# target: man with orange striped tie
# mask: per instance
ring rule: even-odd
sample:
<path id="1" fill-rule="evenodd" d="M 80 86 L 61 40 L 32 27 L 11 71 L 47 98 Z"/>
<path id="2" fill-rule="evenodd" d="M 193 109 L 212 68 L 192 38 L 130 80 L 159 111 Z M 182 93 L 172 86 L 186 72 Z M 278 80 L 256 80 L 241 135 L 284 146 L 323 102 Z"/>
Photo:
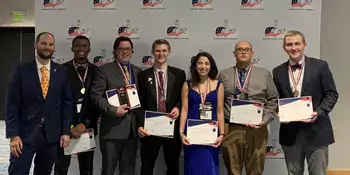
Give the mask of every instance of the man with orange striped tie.
<path id="1" fill-rule="evenodd" d="M 55 49 L 55 40 L 53 35 L 47 32 L 43 32 L 38 35 L 36 39 L 35 46 L 37 53 L 37 58 L 31 61 L 19 64 L 14 70 L 12 74 L 8 89 L 5 118 L 6 126 L 6 138 L 10 138 L 10 148 L 11 152 L 10 159 L 10 165 L 8 171 L 8 175 L 16 175 L 29 174 L 29 172 L 34 154 L 36 155 L 34 161 L 36 166 L 34 168 L 34 175 L 50 175 L 52 167 L 56 158 L 59 145 L 63 148 L 67 147 L 70 141 L 70 127 L 73 105 L 73 101 L 70 88 L 67 77 L 67 71 L 63 66 L 51 61 L 51 57 Z"/>

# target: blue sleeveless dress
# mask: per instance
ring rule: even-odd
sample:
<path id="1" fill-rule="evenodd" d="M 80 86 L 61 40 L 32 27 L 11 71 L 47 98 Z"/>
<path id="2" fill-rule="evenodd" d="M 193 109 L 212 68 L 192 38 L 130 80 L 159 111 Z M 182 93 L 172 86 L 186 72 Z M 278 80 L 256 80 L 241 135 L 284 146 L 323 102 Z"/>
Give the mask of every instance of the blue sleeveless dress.
<path id="1" fill-rule="evenodd" d="M 193 145 L 184 145 L 184 175 L 219 175 L 219 152 L 220 148 L 215 148 L 211 146 Z M 187 114 L 188 119 L 199 119 L 199 105 L 201 102 L 201 97 L 199 93 L 190 87 L 189 81 L 187 81 L 189 91 L 188 96 L 188 116 Z M 221 82 L 219 80 L 215 90 L 213 90 L 207 94 L 205 102 L 210 102 L 212 105 L 212 120 L 217 120 L 217 94 L 218 88 Z"/>

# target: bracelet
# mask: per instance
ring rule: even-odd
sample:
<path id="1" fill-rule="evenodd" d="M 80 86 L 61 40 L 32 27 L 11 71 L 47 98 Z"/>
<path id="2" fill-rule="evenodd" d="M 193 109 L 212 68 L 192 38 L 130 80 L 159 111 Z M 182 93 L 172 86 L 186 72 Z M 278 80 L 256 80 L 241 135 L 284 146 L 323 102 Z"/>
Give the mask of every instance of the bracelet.
<path id="1" fill-rule="evenodd" d="M 225 137 L 225 135 L 226 134 L 222 133 L 221 132 L 220 137 L 221 135 Z"/>
<path id="2" fill-rule="evenodd" d="M 183 133 L 180 133 L 180 138 L 182 139 L 184 135 Z"/>

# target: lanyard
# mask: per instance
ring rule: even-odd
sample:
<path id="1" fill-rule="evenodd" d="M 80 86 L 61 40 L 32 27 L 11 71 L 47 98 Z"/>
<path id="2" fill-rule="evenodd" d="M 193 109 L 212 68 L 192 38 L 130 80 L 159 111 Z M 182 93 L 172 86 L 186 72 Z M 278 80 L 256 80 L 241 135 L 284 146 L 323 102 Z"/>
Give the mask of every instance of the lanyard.
<path id="1" fill-rule="evenodd" d="M 237 67 L 235 68 L 236 72 L 236 76 L 238 87 L 241 92 L 243 92 L 245 88 L 246 88 L 249 81 L 252 69 L 253 66 L 251 64 L 247 75 L 244 82 L 243 86 L 241 85 L 238 73 L 238 69 Z"/>
<path id="2" fill-rule="evenodd" d="M 123 68 L 121 66 L 119 62 L 117 61 L 116 63 L 119 67 L 123 75 L 125 83 L 127 84 L 125 85 L 130 85 L 131 83 L 132 76 L 131 78 L 132 75 L 131 74 L 131 67 L 129 63 L 128 66 L 128 70 L 130 78 L 130 80 L 128 79 L 125 73 Z"/>
<path id="3" fill-rule="evenodd" d="M 81 77 L 81 76 L 78 70 L 77 69 L 75 61 L 73 60 L 74 67 L 81 82 L 82 83 L 82 87 L 84 87 L 86 78 L 87 77 L 88 67 L 87 65 L 87 68 L 85 70 L 84 77 Z"/>
<path id="4" fill-rule="evenodd" d="M 201 97 L 201 103 L 204 104 L 206 99 L 206 97 L 208 93 L 208 85 L 210 89 L 209 82 L 209 78 L 207 81 L 207 85 L 205 89 L 205 94 L 202 95 L 199 84 L 198 86 L 198 90 Z"/>

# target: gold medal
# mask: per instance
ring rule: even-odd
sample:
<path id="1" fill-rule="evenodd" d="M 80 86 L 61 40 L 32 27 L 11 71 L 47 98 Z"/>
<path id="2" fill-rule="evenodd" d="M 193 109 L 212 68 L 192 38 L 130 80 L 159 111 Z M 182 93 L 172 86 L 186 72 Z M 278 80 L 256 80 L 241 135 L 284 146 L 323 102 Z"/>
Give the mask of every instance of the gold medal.
<path id="1" fill-rule="evenodd" d="M 293 94 L 294 97 L 298 97 L 299 95 L 299 93 L 296 89 L 293 93 Z"/>
<path id="2" fill-rule="evenodd" d="M 84 87 L 80 90 L 81 94 L 85 94 L 85 88 Z"/>

